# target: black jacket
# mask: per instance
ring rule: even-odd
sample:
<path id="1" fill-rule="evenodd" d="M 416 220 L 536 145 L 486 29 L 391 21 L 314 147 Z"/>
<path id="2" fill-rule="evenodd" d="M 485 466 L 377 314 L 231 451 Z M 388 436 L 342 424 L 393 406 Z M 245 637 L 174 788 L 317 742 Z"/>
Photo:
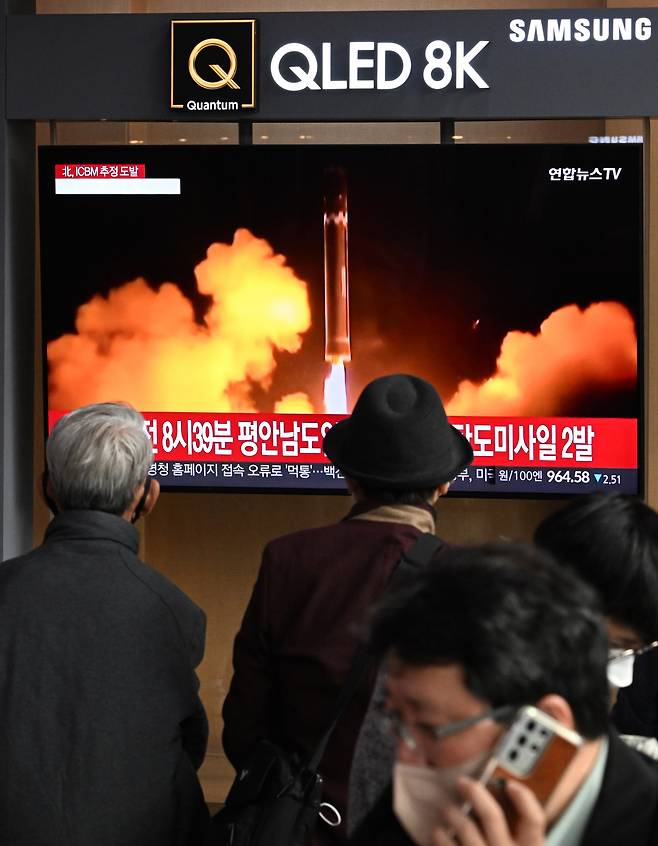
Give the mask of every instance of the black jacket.
<path id="1" fill-rule="evenodd" d="M 658 649 L 654 649 L 643 655 L 638 657 L 635 662 L 632 684 L 628 687 L 619 689 L 615 706 L 612 713 L 612 720 L 619 731 L 624 734 L 631 734 L 658 738 Z"/>
<path id="2" fill-rule="evenodd" d="M 626 746 L 616 735 L 611 734 L 609 752 L 600 793 L 581 842 L 580 846 L 656 846 L 658 842 L 658 764 Z M 413 846 L 413 843 L 399 824 L 392 811 L 392 797 L 389 789 L 349 842 L 351 846 Z"/>
<path id="3" fill-rule="evenodd" d="M 67 511 L 57 516 L 48 527 L 43 545 L 26 555 L 0 564 L 0 845 L 5 846 L 162 846 L 194 843 L 207 814 L 196 773 L 205 753 L 207 726 L 194 669 L 204 655 L 205 617 L 202 611 L 170 581 L 137 559 L 138 532 L 122 518 L 96 511 Z"/>

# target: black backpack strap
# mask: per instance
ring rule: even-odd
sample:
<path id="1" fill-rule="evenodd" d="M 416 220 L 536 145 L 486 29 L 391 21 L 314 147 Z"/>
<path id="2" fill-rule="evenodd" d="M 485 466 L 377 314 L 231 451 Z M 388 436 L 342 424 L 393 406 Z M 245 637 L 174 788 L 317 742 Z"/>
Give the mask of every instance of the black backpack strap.
<path id="1" fill-rule="evenodd" d="M 436 535 L 428 533 L 422 533 L 408 550 L 404 552 L 392 574 L 391 578 L 384 594 L 395 590 L 401 586 L 412 576 L 426 567 L 434 555 L 444 544 Z"/>
<path id="2" fill-rule="evenodd" d="M 316 771 L 323 757 L 332 734 L 343 712 L 354 695 L 359 684 L 372 664 L 373 658 L 366 643 L 362 642 L 356 652 L 347 677 L 341 689 L 334 708 L 333 716 L 327 729 L 320 740 L 307 765 L 309 770 Z M 443 542 L 434 534 L 422 533 L 409 549 L 405 551 L 395 567 L 382 597 L 402 586 L 412 575 L 425 567 L 437 551 L 443 546 Z"/>

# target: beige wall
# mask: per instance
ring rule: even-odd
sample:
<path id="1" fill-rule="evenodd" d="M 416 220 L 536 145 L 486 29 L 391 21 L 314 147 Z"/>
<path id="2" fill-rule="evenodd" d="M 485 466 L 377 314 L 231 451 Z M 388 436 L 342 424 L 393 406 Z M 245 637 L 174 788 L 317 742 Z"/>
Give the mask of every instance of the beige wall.
<path id="1" fill-rule="evenodd" d="M 207 611 L 208 623 L 206 656 L 200 668 L 203 698 L 210 718 L 211 736 L 209 755 L 203 773 L 207 797 L 210 802 L 220 801 L 233 774 L 221 751 L 221 705 L 230 680 L 232 642 L 254 581 L 262 548 L 270 538 L 303 527 L 319 525 L 339 519 L 349 506 L 347 497 L 208 494 L 171 494 L 163 496 L 156 510 L 143 525 L 142 556 L 167 575 Z M 657 6 L 657 2 L 598 2 L 585 0 L 532 3 L 508 2 L 403 2 L 337 2 L 303 2 L 299 0 L 256 0 L 228 3 L 200 0 L 186 3 L 112 0 L 94 2 L 63 0 L 38 0 L 39 13 L 100 12 L 236 11 L 362 9 L 450 9 Z M 658 191 L 654 188 L 658 171 L 658 121 L 652 120 L 641 126 L 636 122 L 608 121 L 607 128 L 611 133 L 645 134 L 647 165 L 646 190 L 648 218 L 647 258 L 649 271 L 646 317 L 647 435 L 649 463 L 648 500 L 658 506 L 658 486 L 651 456 L 658 455 L 657 392 L 652 388 L 658 364 L 658 344 L 654 327 L 658 327 L 658 229 Z M 529 538 L 537 522 L 560 503 L 544 501 L 511 500 L 493 501 L 457 499 L 440 502 L 438 531 L 450 542 L 475 542 L 503 535 L 514 538 Z M 604 134 L 606 121 L 521 122 L 459 124 L 471 141 L 503 140 L 513 134 L 514 141 L 585 141 L 588 134 Z M 167 143 L 168 125 L 78 125 L 59 126 L 57 141 L 84 143 L 126 142 L 131 132 L 142 133 L 146 142 Z M 376 134 L 381 141 L 382 126 L 316 127 L 325 140 L 367 141 Z M 391 141 L 415 140 L 436 140 L 437 126 L 425 125 L 390 126 L 387 134 Z M 41 392 L 41 372 L 35 379 L 36 417 L 35 472 L 43 468 Z M 226 127 L 220 139 L 214 126 L 199 127 L 198 143 L 235 143 L 235 127 Z M 48 517 L 45 507 L 37 505 L 35 515 L 35 541 L 40 539 Z M 39 143 L 48 143 L 48 127 L 38 128 Z M 280 127 L 281 133 L 301 132 L 299 127 Z"/>

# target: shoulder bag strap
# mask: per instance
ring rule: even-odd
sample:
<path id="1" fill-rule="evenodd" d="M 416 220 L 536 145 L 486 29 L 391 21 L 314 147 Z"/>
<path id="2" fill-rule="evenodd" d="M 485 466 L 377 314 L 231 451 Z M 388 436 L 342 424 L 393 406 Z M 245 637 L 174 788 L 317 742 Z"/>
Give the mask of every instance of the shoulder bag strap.
<path id="1" fill-rule="evenodd" d="M 318 744 L 307 765 L 309 770 L 316 771 L 323 757 L 330 738 L 342 714 L 372 663 L 372 656 L 366 643 L 362 642 L 356 652 L 347 677 L 338 696 L 330 724 Z M 408 550 L 404 552 L 394 569 L 383 595 L 395 590 L 406 582 L 412 574 L 425 567 L 443 543 L 435 534 L 422 533 Z"/>

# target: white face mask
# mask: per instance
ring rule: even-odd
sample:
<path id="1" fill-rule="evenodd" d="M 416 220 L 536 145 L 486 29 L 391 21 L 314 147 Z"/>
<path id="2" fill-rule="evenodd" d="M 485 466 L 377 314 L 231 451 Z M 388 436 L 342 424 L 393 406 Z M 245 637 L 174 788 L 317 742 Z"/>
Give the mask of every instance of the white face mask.
<path id="1" fill-rule="evenodd" d="M 621 688 L 630 686 L 633 679 L 633 672 L 635 659 L 635 655 L 631 654 L 623 657 L 618 657 L 625 651 L 620 649 L 610 649 L 608 655 L 607 675 L 609 683 L 616 688 Z"/>
<path id="2" fill-rule="evenodd" d="M 456 788 L 456 781 L 461 776 L 473 777 L 478 775 L 488 757 L 489 752 L 452 767 L 438 769 L 395 762 L 393 776 L 393 809 L 398 820 L 409 836 L 417 846 L 432 846 L 432 832 L 439 822 L 439 813 L 448 804 L 461 804 L 462 799 Z"/>

